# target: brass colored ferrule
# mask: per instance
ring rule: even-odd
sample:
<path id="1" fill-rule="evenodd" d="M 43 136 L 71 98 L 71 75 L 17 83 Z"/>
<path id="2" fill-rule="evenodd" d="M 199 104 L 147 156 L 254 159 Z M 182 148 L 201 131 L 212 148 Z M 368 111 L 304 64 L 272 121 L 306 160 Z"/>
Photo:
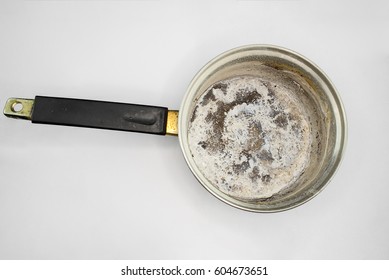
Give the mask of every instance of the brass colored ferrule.
<path id="1" fill-rule="evenodd" d="M 178 136 L 178 116 L 179 112 L 176 110 L 169 110 L 168 112 L 167 119 L 166 130 L 166 134 L 169 135 Z"/>

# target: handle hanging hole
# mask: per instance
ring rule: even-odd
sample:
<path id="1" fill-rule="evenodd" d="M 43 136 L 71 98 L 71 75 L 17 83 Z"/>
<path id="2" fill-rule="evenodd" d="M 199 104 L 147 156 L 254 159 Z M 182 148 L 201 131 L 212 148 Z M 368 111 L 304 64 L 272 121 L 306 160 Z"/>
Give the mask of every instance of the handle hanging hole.
<path id="1" fill-rule="evenodd" d="M 14 102 L 16 103 L 13 103 L 11 107 L 12 111 L 16 113 L 20 112 L 23 108 L 23 104 L 19 102 Z"/>

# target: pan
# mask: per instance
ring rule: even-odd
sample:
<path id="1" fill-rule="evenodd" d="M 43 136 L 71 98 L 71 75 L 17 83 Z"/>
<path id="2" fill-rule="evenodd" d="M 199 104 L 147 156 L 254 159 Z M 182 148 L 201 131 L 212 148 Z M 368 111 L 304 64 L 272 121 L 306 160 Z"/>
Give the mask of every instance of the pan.
<path id="1" fill-rule="evenodd" d="M 187 165 L 197 179 L 211 194 L 228 204 L 240 209 L 255 212 L 278 212 L 296 207 L 316 196 L 328 183 L 337 169 L 344 153 L 347 131 L 345 111 L 338 93 L 328 77 L 315 64 L 296 52 L 281 47 L 268 45 L 248 45 L 229 50 L 210 61 L 197 73 L 189 85 L 179 111 L 169 110 L 165 107 L 43 96 L 37 96 L 33 99 L 11 98 L 7 100 L 3 113 L 9 117 L 26 119 L 36 123 L 87 127 L 177 136 Z"/>

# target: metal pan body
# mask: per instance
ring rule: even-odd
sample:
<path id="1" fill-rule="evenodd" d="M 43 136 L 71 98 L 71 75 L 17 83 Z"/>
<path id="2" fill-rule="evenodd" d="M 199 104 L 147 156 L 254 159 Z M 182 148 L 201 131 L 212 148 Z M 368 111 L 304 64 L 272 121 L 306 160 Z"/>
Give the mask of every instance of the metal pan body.
<path id="1" fill-rule="evenodd" d="M 195 177 L 208 191 L 221 200 L 240 209 L 256 212 L 276 212 L 290 209 L 302 204 L 317 195 L 332 178 L 340 163 L 344 152 L 347 135 L 347 129 L 345 111 L 338 93 L 328 77 L 313 63 L 304 57 L 294 52 L 284 48 L 268 45 L 249 45 L 227 51 L 207 63 L 195 76 L 189 86 L 181 106 L 178 123 L 179 139 L 183 154 L 188 165 Z M 263 85 L 281 88 L 295 92 L 293 97 L 296 104 L 300 104 L 307 115 L 306 119 L 312 124 L 307 128 L 311 141 L 306 146 L 310 149 L 306 154 L 306 162 L 303 170 L 290 185 L 270 195 L 264 196 L 241 196 L 230 193 L 217 184 L 217 179 L 212 179 L 203 167 L 213 159 L 197 158 L 193 146 L 191 133 L 203 133 L 199 131 L 192 131 L 193 119 L 200 104 L 204 102 L 204 95 L 215 85 L 223 81 L 233 81 L 237 77 L 249 77 L 261 79 Z M 229 124 L 225 123 L 225 127 L 218 131 L 222 134 L 228 129 Z M 212 96 L 212 101 L 221 106 L 216 96 Z M 257 161 L 258 168 L 262 166 L 265 162 Z M 246 170 L 239 175 L 251 174 Z M 258 152 L 253 149 L 249 157 Z M 262 185 L 265 178 L 270 180 L 269 177 L 262 176 Z M 286 157 L 290 151 L 284 151 Z M 274 172 L 273 177 L 278 180 L 277 176 Z M 269 168 L 275 163 L 268 163 Z M 260 140 L 254 139 L 255 144 Z M 300 118 L 297 113 L 295 119 Z M 256 136 L 263 137 L 263 133 Z M 224 115 L 230 114 L 226 111 Z M 275 158 L 274 154 L 271 159 Z"/>

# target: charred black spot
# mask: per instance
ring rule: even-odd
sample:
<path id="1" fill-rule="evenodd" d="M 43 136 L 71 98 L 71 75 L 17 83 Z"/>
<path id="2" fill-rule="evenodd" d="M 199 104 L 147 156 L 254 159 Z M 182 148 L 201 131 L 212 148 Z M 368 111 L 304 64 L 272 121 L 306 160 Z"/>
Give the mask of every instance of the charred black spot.
<path id="1" fill-rule="evenodd" d="M 263 175 L 261 178 L 262 182 L 267 183 L 269 183 L 271 179 L 270 175 Z"/>
<path id="2" fill-rule="evenodd" d="M 253 182 L 254 182 L 261 178 L 260 174 L 259 173 L 259 169 L 256 165 L 250 173 L 249 176 Z"/>
<path id="3" fill-rule="evenodd" d="M 279 127 L 284 128 L 285 128 L 288 123 L 288 119 L 286 115 L 284 114 L 279 114 L 275 119 L 274 121 Z"/>
<path id="4" fill-rule="evenodd" d="M 230 103 L 231 104 L 237 103 L 234 106 L 245 103 L 248 104 L 254 103 L 259 100 L 259 99 L 263 96 L 256 91 L 257 90 L 249 91 L 245 89 L 240 89 L 236 95 L 236 100 Z"/>
<path id="5" fill-rule="evenodd" d="M 270 161 L 268 162 L 274 161 L 274 159 L 270 151 L 262 150 L 259 155 L 259 159 L 266 161 Z"/>
<path id="6" fill-rule="evenodd" d="M 303 133 L 302 129 L 298 124 L 294 123 L 291 125 L 291 128 L 296 136 L 301 136 L 302 131 Z"/>
<path id="7" fill-rule="evenodd" d="M 267 87 L 268 89 L 268 94 L 267 92 L 268 98 L 267 102 L 270 104 L 273 104 L 275 100 L 275 94 L 273 90 L 269 87 Z"/>
<path id="8" fill-rule="evenodd" d="M 240 157 L 244 156 L 249 159 L 253 158 L 252 157 L 252 156 L 249 152 L 248 150 L 242 150 L 244 151 L 240 152 L 239 157 L 242 158 Z"/>
<path id="9" fill-rule="evenodd" d="M 212 88 L 203 96 L 202 100 L 201 105 L 205 106 L 211 101 L 215 101 L 216 99 L 215 95 L 213 93 L 213 88 Z"/>
<path id="10" fill-rule="evenodd" d="M 250 166 L 249 162 L 247 161 L 249 160 L 245 161 L 239 164 L 235 164 L 232 166 L 233 170 L 236 174 L 244 173 Z"/>
<path id="11" fill-rule="evenodd" d="M 190 122 L 193 122 L 196 118 L 197 116 L 196 115 L 198 107 L 198 105 L 196 106 L 195 107 L 191 117 Z"/>
<path id="12" fill-rule="evenodd" d="M 213 115 L 210 111 L 205 118 L 206 123 L 207 122 L 210 122 L 212 120 L 213 116 Z"/>
<path id="13" fill-rule="evenodd" d="M 269 116 L 273 118 L 280 114 L 281 112 L 281 111 L 272 106 L 270 107 L 271 111 L 269 115 Z"/>
<path id="14" fill-rule="evenodd" d="M 204 149 L 206 149 L 208 145 L 206 142 L 202 141 L 201 141 L 197 144 L 199 145 Z"/>
<path id="15" fill-rule="evenodd" d="M 227 86 L 226 84 L 220 82 L 220 83 L 215 84 L 213 87 L 215 89 L 219 89 L 225 94 L 226 94 Z"/>

